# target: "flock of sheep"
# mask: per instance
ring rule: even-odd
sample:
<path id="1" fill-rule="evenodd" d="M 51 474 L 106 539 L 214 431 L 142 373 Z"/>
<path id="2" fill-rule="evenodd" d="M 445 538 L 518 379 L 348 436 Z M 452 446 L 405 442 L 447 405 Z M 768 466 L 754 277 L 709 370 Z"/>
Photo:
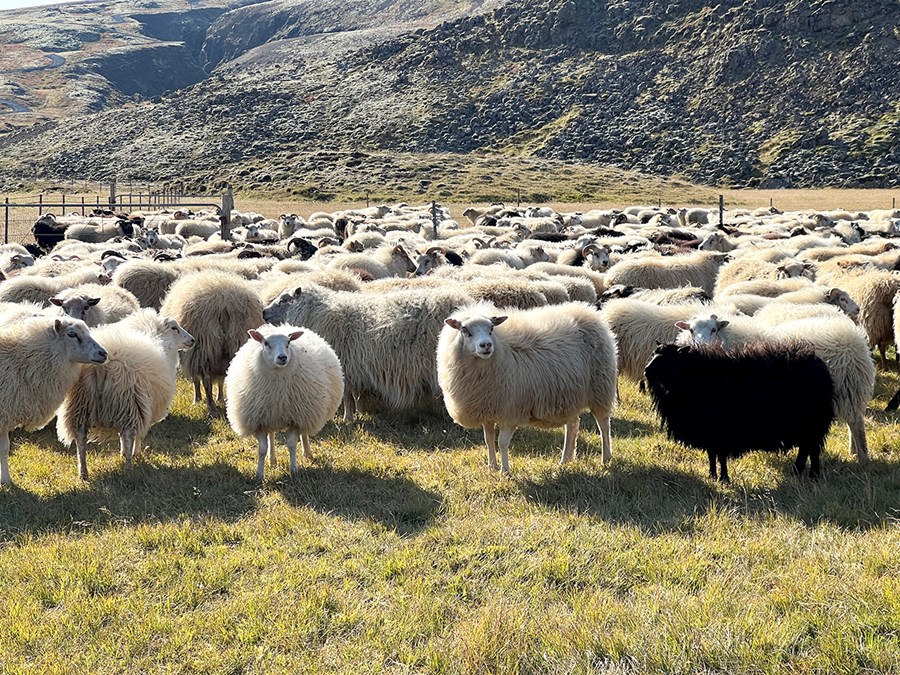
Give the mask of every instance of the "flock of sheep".
<path id="1" fill-rule="evenodd" d="M 774 209 L 726 211 L 721 225 L 716 211 L 638 207 L 561 214 L 549 208 L 469 208 L 457 222 L 444 207 L 399 205 L 277 218 L 234 212 L 224 241 L 219 213 L 157 212 L 40 218 L 33 228 L 35 243 L 0 245 L 0 484 L 10 484 L 9 430 L 41 428 L 56 416 L 59 441 L 76 447 L 79 477 L 87 480 L 86 445 L 92 438 L 117 437 L 126 466 L 173 402 L 178 368 L 194 385 L 195 404 L 204 400 L 211 415 L 226 414 L 236 434 L 258 438 L 257 479 L 262 481 L 266 457 L 275 462 L 275 432 L 285 430 L 292 474 L 297 472 L 296 442 L 311 459 L 310 439 L 342 409 L 345 422 L 353 421 L 358 406 L 403 410 L 445 408 L 457 423 L 483 429 L 490 467 L 509 473 L 509 443 L 517 426 L 565 427 L 561 461 L 574 459 L 581 413 L 591 411 L 601 436 L 604 462 L 611 458 L 610 425 L 620 376 L 645 385 L 671 436 L 708 452 L 711 476 L 728 480 L 726 459 L 752 449 L 799 448 L 796 470 L 819 474 L 819 455 L 832 418 L 848 424 L 851 451 L 862 461 L 868 457 L 864 416 L 875 387 L 874 348 L 886 367 L 885 350 L 899 330 L 895 299 L 900 288 L 900 211 L 782 213 Z"/>

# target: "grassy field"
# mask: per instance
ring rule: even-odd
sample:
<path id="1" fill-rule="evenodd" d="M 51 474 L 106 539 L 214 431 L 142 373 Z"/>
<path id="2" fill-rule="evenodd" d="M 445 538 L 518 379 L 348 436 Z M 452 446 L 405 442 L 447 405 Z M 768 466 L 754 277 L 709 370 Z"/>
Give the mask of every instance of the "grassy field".
<path id="1" fill-rule="evenodd" d="M 74 453 L 58 446 L 51 430 L 14 436 L 11 465 L 16 487 L 0 491 L 0 667 L 2 673 L 509 672 L 538 673 L 900 673 L 900 434 L 896 416 L 879 412 L 898 384 L 897 372 L 882 373 L 867 424 L 873 461 L 864 467 L 849 457 L 844 426 L 832 429 L 820 482 L 790 476 L 791 455 L 751 454 L 731 465 L 731 486 L 707 480 L 705 455 L 666 441 L 643 393 L 623 382 L 621 404 L 613 423 L 614 463 L 602 466 L 599 435 L 582 430 L 578 461 L 564 469 L 557 465 L 562 433 L 520 430 L 513 439 L 511 479 L 488 471 L 480 432 L 459 429 L 443 413 L 417 419 L 366 415 L 357 424 L 332 423 L 312 443 L 316 459 L 291 479 L 284 449 L 259 490 L 254 483 L 255 441 L 235 438 L 222 419 L 208 420 L 182 381 L 171 415 L 147 437 L 151 448 L 128 473 L 110 445 L 89 452 L 91 483 L 77 483 Z"/>

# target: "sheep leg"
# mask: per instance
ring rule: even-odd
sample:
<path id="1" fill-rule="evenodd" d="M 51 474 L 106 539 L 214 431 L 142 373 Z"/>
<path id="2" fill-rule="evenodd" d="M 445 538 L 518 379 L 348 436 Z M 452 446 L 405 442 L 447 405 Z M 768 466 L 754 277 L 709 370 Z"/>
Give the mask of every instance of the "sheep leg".
<path id="1" fill-rule="evenodd" d="M 344 422 L 352 422 L 356 412 L 356 400 L 352 391 L 348 389 L 345 389 L 343 398 L 344 416 Z"/>
<path id="2" fill-rule="evenodd" d="M 88 472 L 86 460 L 87 433 L 87 429 L 78 429 L 76 432 L 75 439 L 78 470 L 78 475 L 80 480 L 84 481 L 88 481 Z"/>
<path id="3" fill-rule="evenodd" d="M 220 403 L 225 403 L 224 392 L 224 377 L 219 377 L 215 379 L 216 387 L 217 385 L 218 394 L 216 400 Z"/>
<path id="4" fill-rule="evenodd" d="M 879 343 L 878 347 L 880 355 L 882 369 L 885 370 L 887 369 L 886 344 L 884 343 Z"/>
<path id="5" fill-rule="evenodd" d="M 257 432 L 258 448 L 258 462 L 256 476 L 256 481 L 261 484 L 263 480 L 265 461 L 268 450 L 268 444 L 269 438 L 267 432 Z"/>
<path id="6" fill-rule="evenodd" d="M 801 476 L 806 467 L 807 460 L 810 456 L 809 450 L 804 445 L 800 445 L 798 448 L 798 452 L 796 460 L 793 466 L 794 473 L 798 476 Z M 812 468 L 811 470 L 811 476 L 812 474 Z"/>
<path id="7" fill-rule="evenodd" d="M 496 470 L 500 468 L 497 461 L 496 450 L 496 426 L 492 423 L 485 423 L 483 426 L 483 433 L 488 452 L 488 465 L 491 470 Z"/>
<path id="8" fill-rule="evenodd" d="M 706 456 L 709 457 L 709 477 L 715 480 L 719 477 L 718 472 L 716 469 L 716 454 L 711 450 L 706 450 Z"/>
<path id="9" fill-rule="evenodd" d="M 194 396 L 193 403 L 196 404 L 202 402 L 203 398 L 202 396 L 200 382 L 199 378 L 195 377 L 193 379 Z"/>
<path id="10" fill-rule="evenodd" d="M 134 447 L 133 454 L 136 456 L 142 453 L 144 449 L 143 443 L 145 439 L 141 436 L 135 435 L 134 443 Z"/>
<path id="11" fill-rule="evenodd" d="M 271 467 L 275 467 L 277 465 L 276 454 L 276 445 L 275 432 L 273 431 L 268 433 L 268 453 L 269 463 Z"/>
<path id="12" fill-rule="evenodd" d="M 572 461 L 575 457 L 577 442 L 577 437 L 580 425 L 580 420 L 577 416 L 575 419 L 566 423 L 565 428 L 564 442 L 561 463 L 562 464 Z"/>
<path id="13" fill-rule="evenodd" d="M 815 446 L 810 452 L 810 479 L 818 479 L 821 470 L 820 459 L 821 446 Z"/>
<path id="14" fill-rule="evenodd" d="M 126 467 L 131 468 L 133 465 L 133 452 L 135 437 L 134 431 L 130 430 L 125 430 L 120 435 L 120 455 L 124 456 Z"/>
<path id="15" fill-rule="evenodd" d="M 212 378 L 205 376 L 202 379 L 205 396 L 206 396 L 209 414 L 214 417 L 219 415 L 219 411 L 214 402 L 213 393 L 213 383 Z"/>
<path id="16" fill-rule="evenodd" d="M 721 453 L 718 458 L 720 467 L 719 478 L 720 482 L 725 483 L 730 483 L 730 479 L 727 468 L 727 455 Z"/>
<path id="17" fill-rule="evenodd" d="M 602 460 L 604 464 L 608 464 L 611 460 L 611 418 L 608 412 L 600 410 L 592 410 L 598 429 L 601 435 L 602 443 Z"/>
<path id="18" fill-rule="evenodd" d="M 289 429 L 286 433 L 286 437 L 285 439 L 289 454 L 289 458 L 290 472 L 292 477 L 296 477 L 298 475 L 297 452 L 298 431 L 295 429 Z"/>
<path id="19" fill-rule="evenodd" d="M 8 431 L 3 431 L 0 435 L 0 485 L 12 485 L 8 461 L 9 457 L 10 441 Z"/>
<path id="20" fill-rule="evenodd" d="M 510 471 L 509 466 L 509 448 L 512 437 L 515 431 L 515 427 L 506 427 L 501 425 L 498 439 L 498 443 L 501 455 L 501 473 L 504 475 L 509 475 Z"/>
<path id="21" fill-rule="evenodd" d="M 301 441 L 303 450 L 304 458 L 311 461 L 313 457 L 311 450 L 310 443 L 309 434 L 301 434 Z"/>
<path id="22" fill-rule="evenodd" d="M 867 447 L 867 439 L 866 439 L 864 418 L 860 415 L 847 422 L 849 432 L 851 453 L 855 454 L 860 462 L 868 461 L 869 457 Z"/>

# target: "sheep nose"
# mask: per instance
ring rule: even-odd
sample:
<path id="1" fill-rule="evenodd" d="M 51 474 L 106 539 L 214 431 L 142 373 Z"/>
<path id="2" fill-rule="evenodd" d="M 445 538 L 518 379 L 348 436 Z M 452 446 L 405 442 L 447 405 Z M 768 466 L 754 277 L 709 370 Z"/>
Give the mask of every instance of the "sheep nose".
<path id="1" fill-rule="evenodd" d="M 481 342 L 478 346 L 481 351 L 487 352 L 492 351 L 493 344 L 490 342 Z"/>
<path id="2" fill-rule="evenodd" d="M 283 364 L 287 363 L 287 356 L 285 355 L 279 355 L 277 358 L 278 363 Z"/>

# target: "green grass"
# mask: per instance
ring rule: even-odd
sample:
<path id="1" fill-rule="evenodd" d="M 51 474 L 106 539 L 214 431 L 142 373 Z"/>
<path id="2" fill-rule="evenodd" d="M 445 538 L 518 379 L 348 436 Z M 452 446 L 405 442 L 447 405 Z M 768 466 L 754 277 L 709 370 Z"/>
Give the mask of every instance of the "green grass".
<path id="1" fill-rule="evenodd" d="M 74 454 L 57 446 L 50 431 L 14 435 L 11 465 L 16 487 L 0 493 L 0 673 L 474 672 L 593 673 L 821 673 L 900 672 L 900 460 L 900 428 L 894 415 L 874 411 L 867 421 L 873 461 L 864 467 L 848 456 L 843 426 L 830 434 L 822 481 L 798 480 L 790 475 L 791 456 L 754 453 L 732 463 L 730 487 L 707 480 L 705 456 L 666 440 L 648 408 L 648 398 L 626 382 L 613 426 L 614 464 L 601 464 L 599 436 L 585 426 L 575 464 L 558 467 L 561 432 L 519 430 L 513 440 L 510 479 L 488 471 L 480 432 L 462 430 L 442 415 L 425 420 L 364 416 L 358 424 L 331 423 L 312 443 L 316 460 L 291 479 L 284 448 L 260 490 L 254 485 L 255 440 L 235 438 L 222 420 L 208 421 L 182 381 L 172 413 L 147 438 L 153 449 L 127 471 L 110 445 L 89 452 L 90 484 L 77 483 Z M 899 382 L 894 370 L 881 376 L 873 410 L 880 410 Z"/>

